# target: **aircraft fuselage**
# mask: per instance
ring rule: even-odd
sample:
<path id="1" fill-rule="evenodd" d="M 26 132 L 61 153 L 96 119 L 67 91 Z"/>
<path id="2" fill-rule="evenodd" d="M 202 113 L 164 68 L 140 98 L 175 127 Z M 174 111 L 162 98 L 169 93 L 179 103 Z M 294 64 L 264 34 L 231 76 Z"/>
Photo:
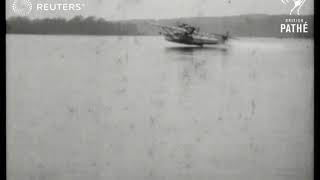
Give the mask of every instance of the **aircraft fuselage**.
<path id="1" fill-rule="evenodd" d="M 219 42 L 219 40 L 215 38 L 210 38 L 198 35 L 188 35 L 180 33 L 175 34 L 171 34 L 167 33 L 169 34 L 164 34 L 164 36 L 167 41 L 184 44 L 191 45 L 197 45 L 201 46 L 205 44 L 218 44 Z"/>

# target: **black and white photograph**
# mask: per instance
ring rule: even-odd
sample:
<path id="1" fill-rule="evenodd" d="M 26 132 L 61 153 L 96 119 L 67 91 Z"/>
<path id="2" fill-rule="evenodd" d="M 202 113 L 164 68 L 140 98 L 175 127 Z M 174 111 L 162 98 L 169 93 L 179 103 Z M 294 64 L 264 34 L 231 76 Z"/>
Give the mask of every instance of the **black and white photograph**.
<path id="1" fill-rule="evenodd" d="M 6 24 L 6 174 L 7 180 L 313 180 L 314 173 L 314 0 L 91 0 L 5 0 Z"/>

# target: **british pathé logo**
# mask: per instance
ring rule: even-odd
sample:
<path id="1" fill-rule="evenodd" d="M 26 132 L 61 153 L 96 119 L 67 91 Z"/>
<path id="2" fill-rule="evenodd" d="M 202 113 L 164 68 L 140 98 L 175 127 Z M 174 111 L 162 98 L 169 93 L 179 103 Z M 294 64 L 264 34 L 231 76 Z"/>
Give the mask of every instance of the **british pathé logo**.
<path id="1" fill-rule="evenodd" d="M 286 5 L 289 5 L 293 3 L 293 5 L 294 5 L 290 11 L 290 15 L 291 15 L 295 12 L 293 11 L 296 11 L 296 14 L 299 15 L 300 15 L 300 10 L 303 5 L 304 4 L 306 0 L 281 0 L 282 3 Z"/>
<path id="2" fill-rule="evenodd" d="M 283 33 L 308 33 L 308 22 L 301 18 L 295 19 L 288 18 L 290 19 L 285 19 L 285 22 L 280 25 L 280 32 Z"/>
<path id="3" fill-rule="evenodd" d="M 13 12 L 17 14 L 18 15 L 24 16 L 29 14 L 30 13 L 32 9 L 32 5 L 30 1 L 28 0 L 14 0 L 12 6 Z"/>

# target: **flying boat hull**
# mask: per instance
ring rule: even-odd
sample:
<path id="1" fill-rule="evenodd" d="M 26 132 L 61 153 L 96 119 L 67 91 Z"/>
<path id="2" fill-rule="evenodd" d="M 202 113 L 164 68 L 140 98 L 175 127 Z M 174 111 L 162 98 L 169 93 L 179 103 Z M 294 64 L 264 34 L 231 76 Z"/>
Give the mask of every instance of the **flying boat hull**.
<path id="1" fill-rule="evenodd" d="M 210 34 L 197 31 L 195 33 L 195 27 L 193 31 L 194 32 L 189 32 L 187 28 L 185 28 L 174 26 L 161 25 L 152 23 L 150 24 L 160 27 L 163 31 L 159 33 L 164 36 L 167 41 L 184 44 L 191 45 L 197 45 L 201 46 L 206 45 L 220 44 L 225 42 L 228 38 L 228 35 L 214 34 Z"/>

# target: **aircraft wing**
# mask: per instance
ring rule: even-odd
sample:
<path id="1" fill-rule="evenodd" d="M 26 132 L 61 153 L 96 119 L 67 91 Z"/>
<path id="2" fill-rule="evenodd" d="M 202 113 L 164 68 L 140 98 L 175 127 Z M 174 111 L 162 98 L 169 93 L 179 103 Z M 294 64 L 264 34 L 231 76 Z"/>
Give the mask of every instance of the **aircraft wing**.
<path id="1" fill-rule="evenodd" d="M 183 32 L 187 32 L 184 28 L 176 27 L 177 26 L 172 26 L 162 25 L 154 23 L 148 23 L 154 26 L 160 27 L 160 28 L 164 30 L 175 31 Z M 199 34 L 207 36 L 215 36 L 219 37 L 224 36 L 224 34 L 212 33 L 204 33 L 203 32 L 199 33 Z"/>
<path id="2" fill-rule="evenodd" d="M 148 23 L 150 24 L 154 26 L 155 26 L 159 27 L 165 31 L 174 32 L 188 32 L 183 28 L 182 28 L 174 26 L 170 26 L 157 24 L 153 23 Z"/>
<path id="3" fill-rule="evenodd" d="M 224 38 L 222 37 L 226 37 L 230 39 L 239 39 L 233 36 L 229 35 L 229 32 L 228 32 L 225 34 L 211 33 L 208 35 L 213 35 L 217 37 Z"/>

